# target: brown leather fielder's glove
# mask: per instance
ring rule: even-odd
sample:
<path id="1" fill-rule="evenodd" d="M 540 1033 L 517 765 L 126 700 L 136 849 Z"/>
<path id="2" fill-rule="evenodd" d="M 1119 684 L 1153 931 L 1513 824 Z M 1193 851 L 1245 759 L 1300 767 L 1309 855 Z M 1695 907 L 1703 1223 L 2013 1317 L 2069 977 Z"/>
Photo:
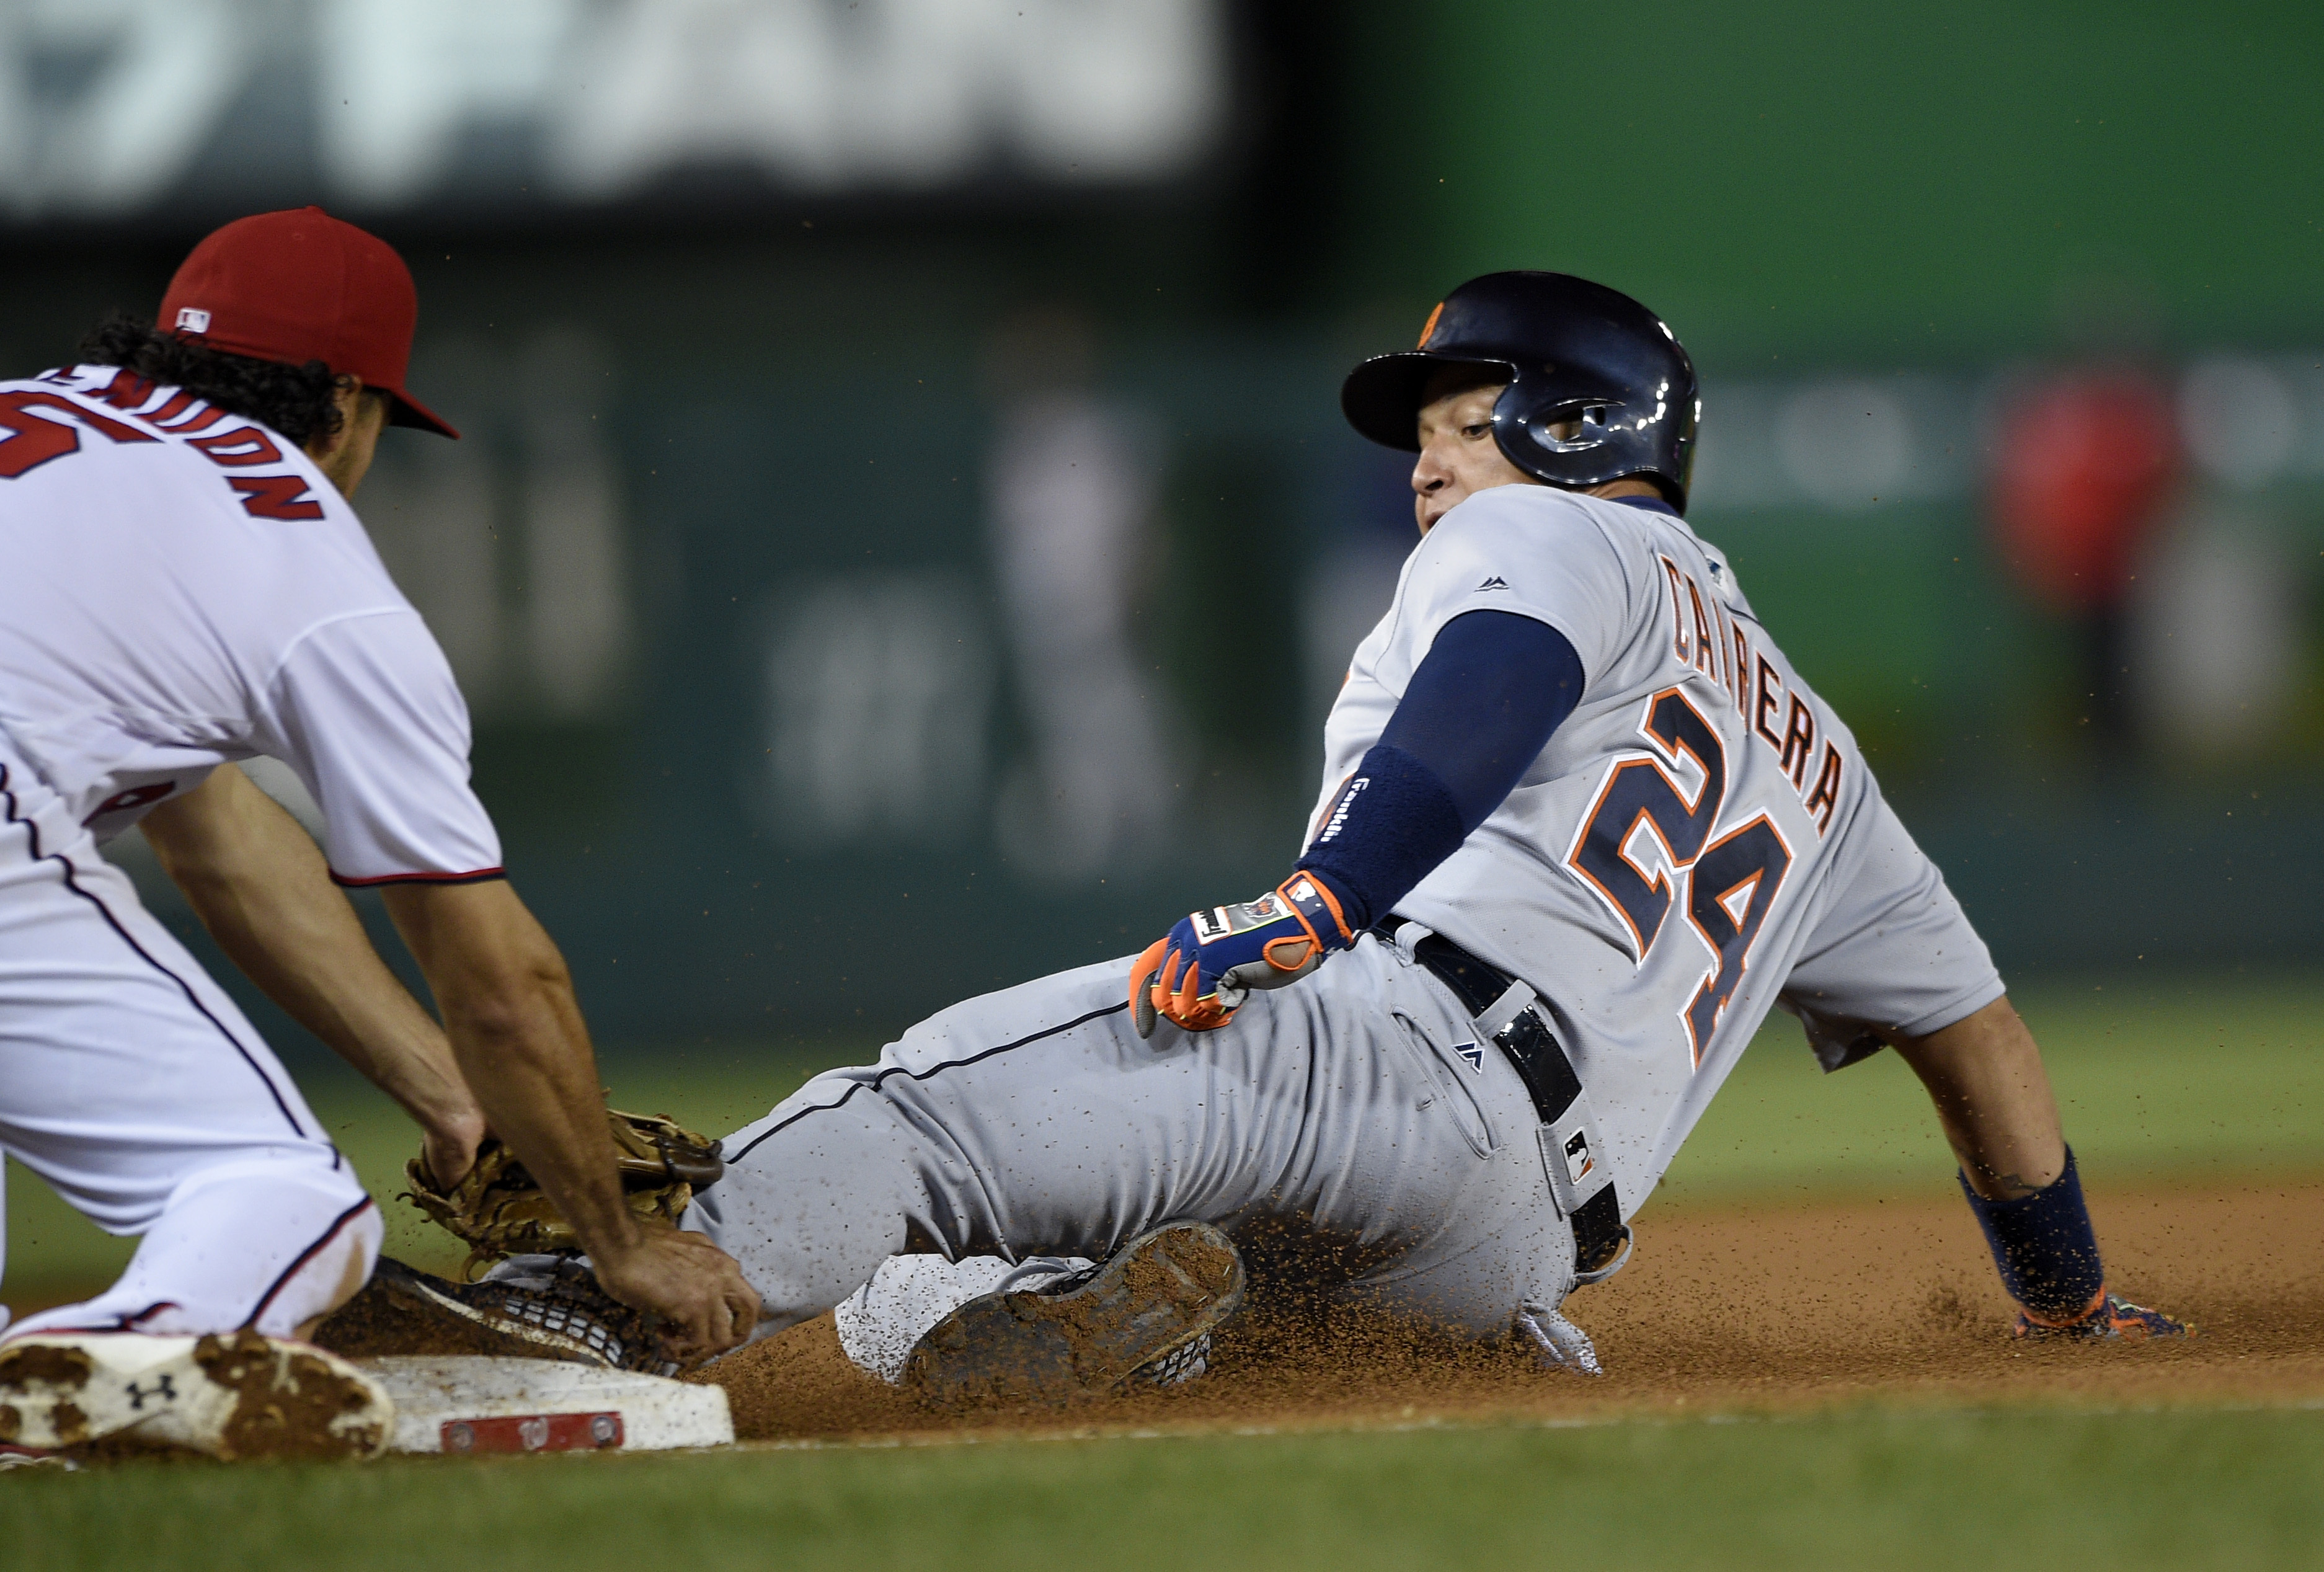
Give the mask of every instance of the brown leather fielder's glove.
<path id="1" fill-rule="evenodd" d="M 576 1234 L 510 1149 L 490 1136 L 481 1145 L 470 1173 L 448 1191 L 438 1188 L 422 1158 L 407 1161 L 406 1171 L 411 1188 L 402 1196 L 470 1246 L 467 1271 L 511 1254 L 582 1251 Z M 667 1118 L 607 1110 L 627 1204 L 641 1222 L 675 1225 L 697 1190 L 715 1183 L 724 1172 L 720 1142 L 685 1129 Z"/>

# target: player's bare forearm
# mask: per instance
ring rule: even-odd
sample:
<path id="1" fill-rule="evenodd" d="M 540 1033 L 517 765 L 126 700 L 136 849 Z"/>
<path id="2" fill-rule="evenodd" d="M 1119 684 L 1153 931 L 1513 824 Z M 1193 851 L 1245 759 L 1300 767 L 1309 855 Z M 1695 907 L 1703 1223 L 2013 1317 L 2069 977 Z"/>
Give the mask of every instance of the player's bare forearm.
<path id="1" fill-rule="evenodd" d="M 1898 1039 L 1894 1045 L 1928 1089 L 1952 1150 L 1976 1194 L 1991 1200 L 2017 1199 L 2053 1182 L 2065 1170 L 2065 1148 L 2055 1098 L 2033 1036 L 2006 997 L 1927 1037 Z"/>
<path id="2" fill-rule="evenodd" d="M 601 1283 L 618 1299 L 662 1316 L 673 1327 L 666 1340 L 680 1358 L 712 1355 L 744 1341 L 757 1322 L 760 1303 L 733 1262 L 701 1235 L 641 1225 L 625 1205 L 592 1049 L 561 954 L 505 881 L 458 885 L 400 884 L 383 892 L 389 911 L 434 989 L 454 1051 L 495 1133 L 512 1149 L 587 1248 Z"/>
<path id="3" fill-rule="evenodd" d="M 216 769 L 198 789 L 153 809 L 142 824 L 157 857 L 220 947 L 270 998 L 405 1108 L 427 1133 L 430 1168 L 446 1183 L 457 1181 L 484 1133 L 483 1114 L 461 1076 L 442 1031 L 381 959 L 345 894 L 332 883 L 324 857 L 302 826 L 230 763 Z"/>
<path id="4" fill-rule="evenodd" d="M 593 1052 L 561 954 L 505 881 L 461 885 L 397 884 L 383 892 L 387 909 L 433 989 L 460 1070 L 476 1095 L 493 1131 L 512 1147 L 590 1247 L 617 1252 L 633 1241 L 637 1225 L 622 1202 Z"/>

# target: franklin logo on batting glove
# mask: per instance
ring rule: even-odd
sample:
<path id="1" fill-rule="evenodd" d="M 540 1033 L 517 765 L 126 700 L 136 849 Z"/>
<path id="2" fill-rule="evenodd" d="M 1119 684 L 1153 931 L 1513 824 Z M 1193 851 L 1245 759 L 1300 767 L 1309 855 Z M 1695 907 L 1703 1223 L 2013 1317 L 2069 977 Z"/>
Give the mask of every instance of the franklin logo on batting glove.
<path id="1" fill-rule="evenodd" d="M 1285 986 L 1317 968 L 1326 955 L 1348 948 L 1354 939 L 1339 899 L 1314 875 L 1302 871 L 1255 901 L 1193 912 L 1139 956 L 1130 973 L 1130 999 L 1140 1038 L 1150 1038 L 1158 1014 L 1187 1031 L 1206 1031 L 1225 1025 L 1253 990 Z"/>

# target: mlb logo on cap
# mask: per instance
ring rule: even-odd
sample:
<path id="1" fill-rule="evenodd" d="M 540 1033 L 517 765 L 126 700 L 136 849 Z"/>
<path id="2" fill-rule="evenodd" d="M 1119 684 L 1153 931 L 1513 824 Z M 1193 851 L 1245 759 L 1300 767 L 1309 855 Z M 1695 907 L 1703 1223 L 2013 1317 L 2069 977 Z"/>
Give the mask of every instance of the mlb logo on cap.
<path id="1" fill-rule="evenodd" d="M 205 348 L 296 365 L 318 361 L 333 374 L 352 375 L 391 398 L 390 422 L 457 436 L 456 431 L 410 395 L 404 385 L 418 308 L 415 288 L 406 264 L 385 242 L 314 207 L 251 216 L 227 224 L 198 243 L 172 278 L 156 317 L 180 333 L 200 336 Z"/>

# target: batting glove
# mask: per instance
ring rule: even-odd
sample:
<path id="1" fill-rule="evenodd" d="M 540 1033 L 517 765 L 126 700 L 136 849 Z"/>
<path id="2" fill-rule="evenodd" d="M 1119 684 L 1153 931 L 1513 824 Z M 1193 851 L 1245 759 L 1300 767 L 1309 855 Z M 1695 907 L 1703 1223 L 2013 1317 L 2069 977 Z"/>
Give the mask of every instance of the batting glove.
<path id="1" fill-rule="evenodd" d="M 1225 1025 L 1252 990 L 1284 986 L 1315 969 L 1328 954 L 1351 946 L 1353 939 L 1338 901 L 1321 880 L 1303 871 L 1252 902 L 1195 911 L 1140 955 L 1130 974 L 1130 999 L 1135 1025 L 1141 1038 L 1150 1038 L 1158 1014 L 1192 1032 Z"/>

